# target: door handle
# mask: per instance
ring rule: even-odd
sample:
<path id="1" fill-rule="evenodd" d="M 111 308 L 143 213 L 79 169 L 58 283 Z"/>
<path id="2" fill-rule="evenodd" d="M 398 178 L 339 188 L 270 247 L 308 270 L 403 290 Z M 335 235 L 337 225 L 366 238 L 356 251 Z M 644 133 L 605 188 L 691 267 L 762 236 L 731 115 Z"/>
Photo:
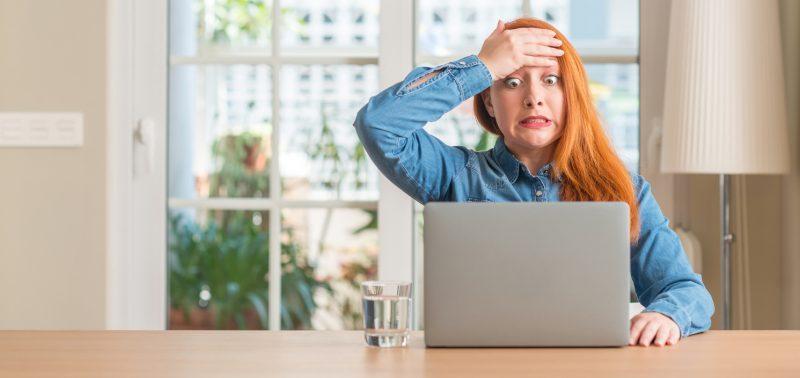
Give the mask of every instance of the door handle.
<path id="1" fill-rule="evenodd" d="M 138 121 L 134 131 L 134 175 L 151 173 L 154 160 L 155 144 L 155 121 L 149 118 L 143 118 Z M 141 164 L 136 162 L 142 160 Z M 137 157 L 141 154 L 141 158 Z"/>

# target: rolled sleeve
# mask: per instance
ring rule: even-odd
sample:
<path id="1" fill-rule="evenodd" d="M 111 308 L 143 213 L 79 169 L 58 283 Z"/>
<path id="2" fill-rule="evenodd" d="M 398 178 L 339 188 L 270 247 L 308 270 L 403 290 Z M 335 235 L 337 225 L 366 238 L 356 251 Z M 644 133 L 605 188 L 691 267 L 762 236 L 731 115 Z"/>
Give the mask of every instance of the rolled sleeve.
<path id="1" fill-rule="evenodd" d="M 434 67 L 421 66 L 414 69 L 401 81 L 372 97 L 357 113 L 353 126 L 367 153 L 376 166 L 391 182 L 420 203 L 443 200 L 454 178 L 464 170 L 470 156 L 474 151 L 462 146 L 450 146 L 424 130 L 424 126 L 439 119 L 468 98 L 479 93 L 491 85 L 491 75 L 485 65 L 474 54 Z M 436 73 L 419 83 L 421 79 L 432 73 Z"/>
<path id="2" fill-rule="evenodd" d="M 700 276 L 693 272 L 677 235 L 669 226 L 669 222 L 662 212 L 651 192 L 649 183 L 637 174 L 634 178 L 638 196 L 641 230 L 638 242 L 631 250 L 631 273 L 637 295 L 646 312 L 658 312 L 670 317 L 680 328 L 682 337 L 708 330 L 711 324 L 711 316 L 714 311 L 713 301 Z"/>

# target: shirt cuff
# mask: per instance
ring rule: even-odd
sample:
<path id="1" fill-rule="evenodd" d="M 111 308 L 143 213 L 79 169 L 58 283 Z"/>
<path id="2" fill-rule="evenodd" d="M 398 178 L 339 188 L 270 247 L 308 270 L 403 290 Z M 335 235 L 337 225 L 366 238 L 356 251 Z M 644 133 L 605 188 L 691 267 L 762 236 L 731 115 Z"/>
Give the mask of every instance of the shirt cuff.
<path id="1" fill-rule="evenodd" d="M 686 311 L 672 303 L 663 300 L 651 303 L 643 312 L 658 312 L 668 317 L 678 325 L 682 338 L 688 336 L 690 331 L 691 320 L 686 312 Z"/>

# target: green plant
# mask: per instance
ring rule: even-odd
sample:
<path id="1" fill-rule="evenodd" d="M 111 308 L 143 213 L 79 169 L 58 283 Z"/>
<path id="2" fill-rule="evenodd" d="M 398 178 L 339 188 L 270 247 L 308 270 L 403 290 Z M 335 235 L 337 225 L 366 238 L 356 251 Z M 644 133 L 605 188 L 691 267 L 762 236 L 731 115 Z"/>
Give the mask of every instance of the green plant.
<path id="1" fill-rule="evenodd" d="M 269 195 L 269 176 L 267 168 L 268 163 L 265 143 L 262 135 L 249 131 L 241 133 L 225 135 L 214 141 L 212 145 L 212 156 L 217 167 L 210 177 L 209 197 L 263 197 Z"/>
<path id="2" fill-rule="evenodd" d="M 266 328 L 268 323 L 269 215 L 267 211 L 242 211 L 206 210 L 193 217 L 184 212 L 176 212 L 170 216 L 169 275 L 171 307 L 181 312 L 184 320 L 188 322 L 194 310 L 209 310 L 213 315 L 213 328 Z M 218 168 L 211 174 L 210 196 L 258 196 L 269 182 L 264 137 L 251 132 L 221 136 L 212 144 L 212 153 Z M 314 269 L 302 256 L 293 236 L 295 230 L 285 227 L 288 242 L 281 242 L 282 329 L 311 328 L 311 318 L 316 308 L 312 295 L 318 290 L 333 291 L 328 283 L 319 281 L 314 277 Z"/>

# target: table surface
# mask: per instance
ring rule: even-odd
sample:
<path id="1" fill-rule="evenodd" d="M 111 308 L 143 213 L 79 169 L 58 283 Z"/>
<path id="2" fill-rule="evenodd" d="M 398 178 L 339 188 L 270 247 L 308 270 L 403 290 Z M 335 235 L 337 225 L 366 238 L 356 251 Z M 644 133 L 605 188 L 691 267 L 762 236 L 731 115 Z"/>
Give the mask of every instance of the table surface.
<path id="1" fill-rule="evenodd" d="M 385 349 L 365 346 L 362 332 L 354 331 L 1 331 L 0 336 L 0 377 L 94 376 L 135 377 L 173 376 L 196 377 L 264 377 L 301 376 L 346 377 L 441 376 L 452 377 L 489 376 L 615 376 L 780 377 L 800 377 L 800 331 L 712 331 L 683 339 L 677 345 L 663 347 L 580 348 L 425 348 L 422 332 L 413 332 L 408 348 Z"/>

